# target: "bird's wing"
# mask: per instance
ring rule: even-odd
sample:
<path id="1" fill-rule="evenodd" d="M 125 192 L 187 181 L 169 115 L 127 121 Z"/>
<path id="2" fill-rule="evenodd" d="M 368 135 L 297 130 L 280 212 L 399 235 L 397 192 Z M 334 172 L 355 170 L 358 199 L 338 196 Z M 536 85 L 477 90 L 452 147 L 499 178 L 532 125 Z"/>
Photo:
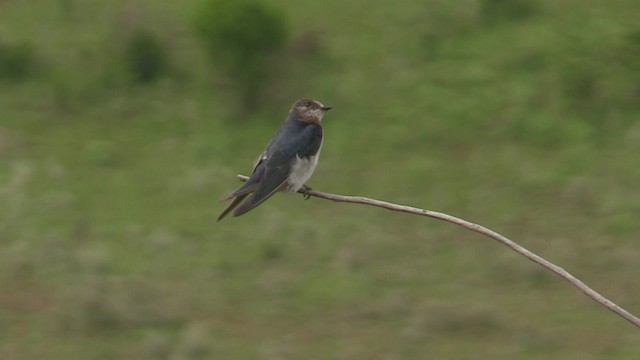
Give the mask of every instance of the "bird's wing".
<path id="1" fill-rule="evenodd" d="M 249 198 L 237 207 L 233 213 L 233 216 L 238 216 L 242 215 L 256 207 L 269 198 L 274 194 L 285 186 L 286 176 L 281 179 L 277 177 L 271 177 L 269 183 L 264 186 L 261 185 L 258 189 L 258 191 L 254 192 Z M 257 192 L 263 190 L 259 193 Z"/>
<path id="2" fill-rule="evenodd" d="M 257 206 L 273 195 L 276 192 L 284 187 L 291 170 L 292 161 L 296 156 L 300 158 L 307 158 L 316 154 L 321 146 L 322 140 L 322 128 L 316 124 L 311 124 L 306 126 L 298 136 L 289 139 L 285 139 L 275 152 L 265 160 L 265 171 L 254 193 L 233 212 L 234 216 L 239 216 L 249 211 Z"/>
<path id="3" fill-rule="evenodd" d="M 265 149 L 260 155 L 253 165 L 252 172 L 247 181 L 239 188 L 223 197 L 219 202 L 223 202 L 239 196 L 245 195 L 254 191 L 264 175 L 265 167 L 264 168 L 265 161 L 269 156 L 271 147 L 280 140 L 281 137 L 282 127 L 271 140 Z"/>
<path id="4" fill-rule="evenodd" d="M 254 191 L 258 188 L 259 183 L 265 172 L 266 168 L 262 163 L 258 163 L 255 167 L 252 173 L 249 178 L 244 184 L 234 191 L 223 197 L 219 202 L 223 202 L 239 196 L 245 195 Z"/>

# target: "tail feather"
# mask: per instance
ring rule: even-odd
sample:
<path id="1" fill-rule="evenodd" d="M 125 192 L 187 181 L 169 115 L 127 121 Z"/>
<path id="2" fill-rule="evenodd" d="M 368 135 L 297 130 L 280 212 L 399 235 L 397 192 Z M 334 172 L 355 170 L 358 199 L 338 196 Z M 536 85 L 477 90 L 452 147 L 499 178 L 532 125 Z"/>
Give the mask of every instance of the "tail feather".
<path id="1" fill-rule="evenodd" d="M 257 189 L 258 185 L 257 183 L 250 183 L 248 182 L 233 192 L 227 195 L 219 201 L 222 202 L 232 199 L 234 199 L 220 215 L 217 220 L 218 221 L 222 220 L 225 217 L 241 203 L 242 203 L 245 198 L 252 193 Z"/>
<path id="2" fill-rule="evenodd" d="M 282 189 L 286 185 L 284 182 L 279 186 L 277 187 L 269 193 L 256 200 L 256 193 L 253 193 L 250 198 L 245 201 L 233 212 L 233 216 L 236 217 L 244 214 L 256 207 L 262 203 L 269 198 L 278 191 Z"/>
<path id="3" fill-rule="evenodd" d="M 244 194 L 235 198 L 231 203 L 219 216 L 217 220 L 218 221 L 222 220 L 225 217 L 235 208 L 250 194 Z"/>
<path id="4" fill-rule="evenodd" d="M 255 191 L 257 189 L 258 185 L 257 183 L 248 183 L 248 182 L 236 190 L 229 194 L 223 197 L 223 198 L 219 201 L 222 202 L 245 195 Z"/>

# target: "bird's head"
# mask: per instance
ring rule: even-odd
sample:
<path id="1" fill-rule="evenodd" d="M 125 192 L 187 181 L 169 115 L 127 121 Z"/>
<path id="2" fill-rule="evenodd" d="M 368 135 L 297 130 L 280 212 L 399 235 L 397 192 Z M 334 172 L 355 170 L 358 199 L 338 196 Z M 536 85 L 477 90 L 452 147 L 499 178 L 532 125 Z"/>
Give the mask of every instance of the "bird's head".
<path id="1" fill-rule="evenodd" d="M 318 101 L 304 98 L 297 101 L 293 106 L 291 110 L 291 114 L 297 120 L 309 123 L 315 123 L 319 124 L 321 122 L 324 115 L 332 107 L 324 105 Z"/>

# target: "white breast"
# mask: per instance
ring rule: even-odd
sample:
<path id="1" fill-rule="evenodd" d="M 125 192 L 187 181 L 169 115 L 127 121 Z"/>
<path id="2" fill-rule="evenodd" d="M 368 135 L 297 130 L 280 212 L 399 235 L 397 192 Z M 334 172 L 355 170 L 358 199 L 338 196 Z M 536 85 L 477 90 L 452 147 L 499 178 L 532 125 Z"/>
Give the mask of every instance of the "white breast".
<path id="1" fill-rule="evenodd" d="M 288 190 L 295 192 L 299 190 L 309 179 L 312 175 L 317 165 L 320 153 L 321 147 L 315 155 L 308 158 L 309 159 L 296 157 L 293 162 L 289 176 L 287 179 L 288 186 Z"/>

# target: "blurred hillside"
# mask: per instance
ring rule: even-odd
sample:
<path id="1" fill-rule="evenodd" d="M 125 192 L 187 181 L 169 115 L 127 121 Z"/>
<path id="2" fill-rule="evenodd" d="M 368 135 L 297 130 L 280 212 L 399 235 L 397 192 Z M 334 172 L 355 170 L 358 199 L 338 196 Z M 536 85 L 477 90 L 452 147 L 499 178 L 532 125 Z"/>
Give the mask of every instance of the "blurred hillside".
<path id="1" fill-rule="evenodd" d="M 375 209 L 280 194 L 244 217 L 214 221 L 225 205 L 217 200 L 238 185 L 235 174 L 247 172 L 296 99 L 310 96 L 335 107 L 324 119 L 325 139 L 321 161 L 309 185 L 323 191 L 367 196 L 449 213 L 491 227 L 564 268 L 636 315 L 640 314 L 640 165 L 640 1 L 620 0 L 299 1 L 266 0 L 265 21 L 283 21 L 263 59 L 243 58 L 256 72 L 246 76 L 220 57 L 229 45 L 222 40 L 207 48 L 201 0 L 161 1 L 0 0 L 0 359 L 13 359 L 635 359 L 640 358 L 640 332 L 560 280 L 491 241 L 448 224 Z"/>

